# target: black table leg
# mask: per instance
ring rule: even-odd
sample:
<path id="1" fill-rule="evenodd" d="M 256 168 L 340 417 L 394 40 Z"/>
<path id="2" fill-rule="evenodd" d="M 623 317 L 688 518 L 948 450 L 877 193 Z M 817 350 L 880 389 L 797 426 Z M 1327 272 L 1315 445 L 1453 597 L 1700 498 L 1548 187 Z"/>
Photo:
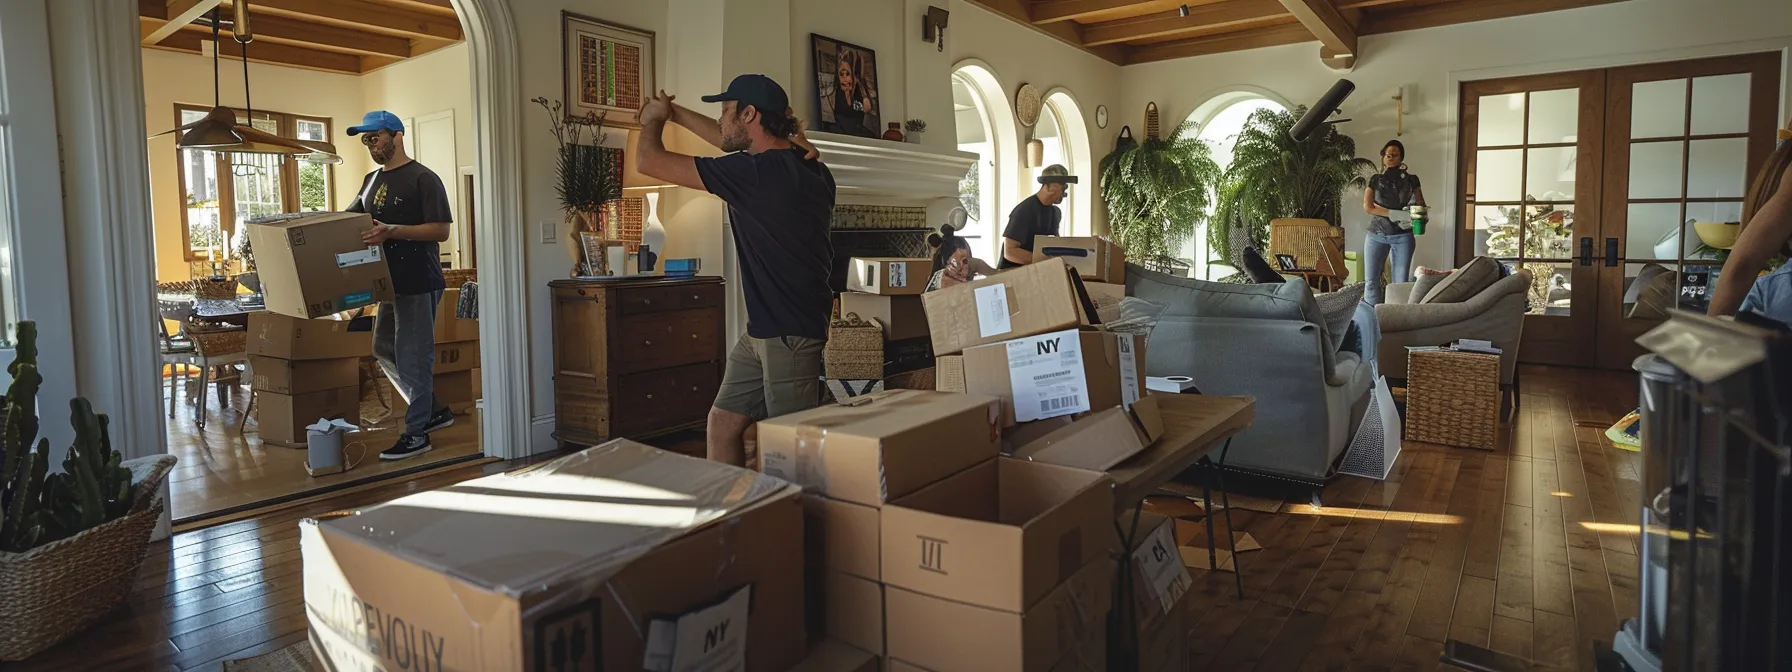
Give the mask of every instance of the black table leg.
<path id="1" fill-rule="evenodd" d="M 1233 564 L 1238 597 L 1242 600 L 1244 596 L 1242 581 L 1242 566 L 1236 549 L 1235 530 L 1232 519 L 1229 501 L 1229 492 L 1224 485 L 1223 474 L 1223 468 L 1231 440 L 1229 437 L 1223 448 L 1218 466 L 1215 470 L 1221 494 L 1223 510 L 1226 520 L 1228 548 L 1232 556 L 1231 560 Z"/>

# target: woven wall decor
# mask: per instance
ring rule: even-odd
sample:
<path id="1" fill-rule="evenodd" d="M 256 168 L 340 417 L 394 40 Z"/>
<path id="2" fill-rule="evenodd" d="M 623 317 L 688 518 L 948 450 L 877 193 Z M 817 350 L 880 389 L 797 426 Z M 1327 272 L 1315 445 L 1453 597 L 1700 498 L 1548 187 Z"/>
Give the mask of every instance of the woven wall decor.
<path id="1" fill-rule="evenodd" d="M 1025 127 L 1033 127 L 1037 122 L 1042 111 L 1043 100 L 1039 90 L 1031 84 L 1023 83 L 1018 89 L 1015 99 L 1015 109 L 1018 121 Z"/>
<path id="2" fill-rule="evenodd" d="M 1154 102 L 1147 103 L 1145 114 L 1145 134 L 1147 139 L 1156 140 L 1161 139 L 1161 125 L 1159 116 L 1159 110 Z"/>

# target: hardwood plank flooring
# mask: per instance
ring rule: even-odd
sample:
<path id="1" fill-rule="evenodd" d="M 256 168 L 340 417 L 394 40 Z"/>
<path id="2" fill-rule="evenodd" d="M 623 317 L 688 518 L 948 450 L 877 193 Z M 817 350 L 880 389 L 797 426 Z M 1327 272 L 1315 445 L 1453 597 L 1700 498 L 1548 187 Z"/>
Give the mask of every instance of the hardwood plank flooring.
<path id="1" fill-rule="evenodd" d="M 1195 570 L 1189 598 L 1189 648 L 1194 670 L 1279 670 L 1434 669 L 1446 638 L 1455 638 L 1532 661 L 1536 670 L 1589 670 L 1593 642 L 1608 641 L 1619 620 L 1635 615 L 1635 535 L 1624 532 L 1641 500 L 1638 455 L 1611 447 L 1593 428 L 1635 407 L 1635 376 L 1527 366 L 1524 402 L 1505 444 L 1492 453 L 1409 443 L 1387 481 L 1342 477 L 1325 488 L 1323 509 L 1289 503 L 1280 514 L 1235 510 L 1234 522 L 1266 547 L 1240 556 L 1247 592 L 1239 599 L 1230 573 Z M 251 518 L 179 533 L 154 545 L 129 605 L 86 632 L 10 670 L 217 670 L 221 661 L 271 652 L 306 637 L 296 525 L 304 517 L 381 502 L 514 466 L 497 463 L 460 465 L 336 494 Z M 687 452 L 692 437 L 654 443 Z"/>

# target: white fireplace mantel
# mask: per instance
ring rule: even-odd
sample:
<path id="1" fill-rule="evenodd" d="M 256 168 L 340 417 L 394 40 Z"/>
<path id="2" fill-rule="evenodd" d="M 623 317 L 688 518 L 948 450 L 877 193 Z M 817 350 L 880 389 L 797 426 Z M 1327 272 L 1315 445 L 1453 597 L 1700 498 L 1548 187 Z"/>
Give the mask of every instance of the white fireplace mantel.
<path id="1" fill-rule="evenodd" d="M 820 152 L 836 181 L 837 202 L 925 206 L 943 198 L 957 198 L 959 191 L 959 183 L 979 157 L 975 154 L 915 144 L 811 131 L 807 136 Z"/>

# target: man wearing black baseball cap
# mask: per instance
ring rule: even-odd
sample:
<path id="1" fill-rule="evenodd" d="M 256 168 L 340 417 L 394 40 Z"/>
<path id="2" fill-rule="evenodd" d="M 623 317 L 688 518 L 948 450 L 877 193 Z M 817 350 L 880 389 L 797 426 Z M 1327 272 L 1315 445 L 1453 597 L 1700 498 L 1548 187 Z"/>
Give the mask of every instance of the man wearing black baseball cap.
<path id="1" fill-rule="evenodd" d="M 707 191 L 727 202 L 741 268 L 748 320 L 747 332 L 730 354 L 724 378 L 707 420 L 709 459 L 744 465 L 743 434 L 753 422 L 815 407 L 822 395 L 822 355 L 834 296 L 829 282 L 833 259 L 828 230 L 835 201 L 835 180 L 803 137 L 799 123 L 792 115 L 784 88 L 766 76 L 749 74 L 736 77 L 724 93 L 703 97 L 703 102 L 723 104 L 719 121 L 674 104 L 674 98 L 662 91 L 641 109 L 637 163 L 639 172 L 685 187 Z M 667 151 L 662 141 L 666 122 L 678 123 L 729 154 L 716 158 L 698 158 Z"/>
<path id="2" fill-rule="evenodd" d="M 1070 185 L 1078 183 L 1078 178 L 1061 165 L 1054 164 L 1045 168 L 1037 179 L 1040 188 L 1034 196 L 1025 199 L 1012 210 L 1003 233 L 1003 249 L 998 268 L 1004 269 L 1013 268 L 1034 263 L 1034 241 L 1037 236 L 1058 236 L 1062 213 L 1057 206 L 1066 198 Z"/>

